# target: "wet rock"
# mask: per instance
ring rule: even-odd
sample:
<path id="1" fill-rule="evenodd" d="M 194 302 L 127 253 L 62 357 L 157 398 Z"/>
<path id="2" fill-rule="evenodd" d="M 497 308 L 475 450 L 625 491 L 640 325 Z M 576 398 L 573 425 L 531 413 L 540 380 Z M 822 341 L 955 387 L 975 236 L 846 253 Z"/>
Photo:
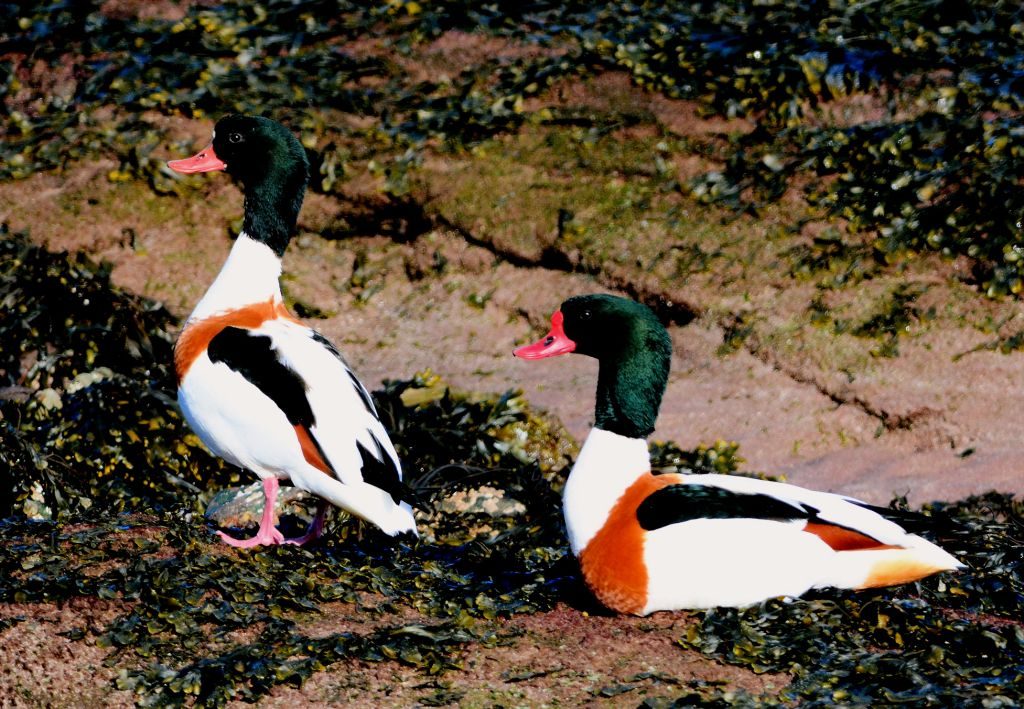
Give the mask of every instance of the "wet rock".
<path id="1" fill-rule="evenodd" d="M 477 489 L 460 491 L 440 501 L 437 506 L 438 511 L 445 513 L 476 514 L 485 514 L 493 517 L 522 515 L 527 511 L 525 505 L 517 500 L 505 496 L 500 489 L 489 486 L 484 486 Z"/>
<path id="2" fill-rule="evenodd" d="M 219 491 L 211 500 L 206 509 L 206 517 L 220 526 L 239 528 L 259 524 L 264 508 L 264 496 L 261 482 L 257 481 L 247 486 L 229 488 Z M 307 522 L 313 520 L 313 515 L 309 509 L 315 498 L 307 493 L 294 487 L 281 487 L 275 507 L 275 525 L 282 515 L 293 515 Z"/>

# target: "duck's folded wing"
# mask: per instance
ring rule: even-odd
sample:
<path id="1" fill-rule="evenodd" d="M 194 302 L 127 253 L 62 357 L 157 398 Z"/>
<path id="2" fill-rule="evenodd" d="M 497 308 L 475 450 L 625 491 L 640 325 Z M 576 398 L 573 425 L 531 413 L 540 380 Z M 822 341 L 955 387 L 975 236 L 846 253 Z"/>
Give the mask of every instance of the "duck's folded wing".
<path id="1" fill-rule="evenodd" d="M 396 502 L 411 497 L 402 481 L 399 460 L 386 431 L 378 418 L 368 393 L 327 340 L 304 326 L 286 321 L 273 321 L 254 329 L 226 327 L 211 340 L 207 351 L 212 362 L 221 362 L 241 375 L 277 405 L 292 425 L 306 461 L 318 469 L 346 483 L 367 483 L 388 492 Z"/>
<path id="2" fill-rule="evenodd" d="M 856 507 L 854 503 L 838 496 L 820 493 L 809 495 L 814 499 L 803 499 L 790 493 L 801 488 L 735 476 L 696 475 L 680 477 L 683 482 L 663 487 L 650 495 L 637 507 L 637 518 L 640 526 L 649 531 L 670 525 L 700 519 L 759 519 L 791 524 L 820 538 L 835 551 L 891 548 L 891 542 L 878 537 L 894 537 L 892 527 L 900 530 L 898 526 L 879 517 L 874 512 Z M 901 529 L 899 535 L 901 540 L 907 536 Z M 887 534 L 877 534 L 878 529 Z"/>
<path id="3" fill-rule="evenodd" d="M 311 339 L 318 344 L 326 351 L 332 355 L 341 365 L 347 375 L 349 380 L 364 406 L 367 410 L 374 418 L 379 420 L 379 416 L 370 394 L 366 388 L 356 376 L 352 369 L 341 353 L 326 337 L 315 331 L 309 330 Z"/>

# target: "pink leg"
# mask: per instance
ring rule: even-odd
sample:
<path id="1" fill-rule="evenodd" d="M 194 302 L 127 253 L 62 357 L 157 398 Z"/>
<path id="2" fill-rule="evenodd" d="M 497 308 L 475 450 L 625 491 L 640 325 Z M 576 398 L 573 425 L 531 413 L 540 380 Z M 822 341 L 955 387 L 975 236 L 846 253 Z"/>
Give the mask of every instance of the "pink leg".
<path id="1" fill-rule="evenodd" d="M 284 543 L 284 536 L 274 525 L 274 511 L 279 484 L 277 477 L 270 477 L 263 480 L 263 487 L 265 499 L 265 504 L 259 528 L 255 536 L 248 539 L 240 540 L 232 537 L 221 531 L 217 532 L 223 541 L 232 547 L 245 548 L 266 544 L 271 545 Z"/>
<path id="2" fill-rule="evenodd" d="M 284 543 L 301 546 L 320 537 L 323 533 L 325 519 L 327 508 L 327 503 L 322 500 L 318 502 L 316 516 L 303 536 L 296 538 L 284 540 Z"/>

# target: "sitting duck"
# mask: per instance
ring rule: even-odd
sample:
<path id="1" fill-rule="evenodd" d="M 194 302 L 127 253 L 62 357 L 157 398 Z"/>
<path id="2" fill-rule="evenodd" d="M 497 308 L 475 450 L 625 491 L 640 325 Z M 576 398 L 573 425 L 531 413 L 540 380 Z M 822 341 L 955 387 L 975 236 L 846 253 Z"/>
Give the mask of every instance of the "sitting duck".
<path id="1" fill-rule="evenodd" d="M 600 294 L 571 297 L 552 315 L 550 332 L 538 342 L 515 350 L 515 357 L 530 360 L 572 353 L 588 355 L 599 360 L 595 421 L 564 487 L 563 511 L 571 549 L 579 562 L 585 582 L 602 604 L 617 612 L 641 615 L 663 610 L 741 607 L 779 596 L 798 596 L 814 588 L 863 589 L 907 583 L 935 573 L 963 568 L 951 554 L 881 515 L 882 510 L 845 496 L 805 489 L 794 485 L 734 475 L 653 473 L 646 438 L 652 433 L 668 379 L 672 346 L 667 330 L 647 306 L 621 297 Z"/>

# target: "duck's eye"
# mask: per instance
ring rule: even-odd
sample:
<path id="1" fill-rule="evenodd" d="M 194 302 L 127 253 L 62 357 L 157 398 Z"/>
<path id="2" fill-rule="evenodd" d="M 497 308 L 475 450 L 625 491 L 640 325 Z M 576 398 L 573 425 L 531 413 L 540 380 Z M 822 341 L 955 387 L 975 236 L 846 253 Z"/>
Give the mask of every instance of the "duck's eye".
<path id="1" fill-rule="evenodd" d="M 592 316 L 592 314 L 590 310 L 583 310 L 580 314 L 580 318 L 584 320 L 589 320 Z"/>
<path id="2" fill-rule="evenodd" d="M 240 133 L 235 132 L 228 135 L 228 141 L 231 143 L 240 143 L 243 139 Z"/>

